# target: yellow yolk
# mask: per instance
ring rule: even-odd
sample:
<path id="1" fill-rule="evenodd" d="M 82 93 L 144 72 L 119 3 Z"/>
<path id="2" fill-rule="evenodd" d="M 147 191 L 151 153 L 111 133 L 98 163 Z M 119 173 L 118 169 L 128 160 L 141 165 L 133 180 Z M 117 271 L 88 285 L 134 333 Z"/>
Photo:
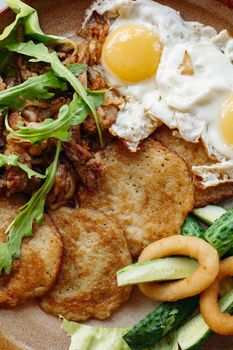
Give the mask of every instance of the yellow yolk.
<path id="1" fill-rule="evenodd" d="M 102 55 L 103 62 L 116 77 L 126 82 L 133 83 L 147 79 L 156 74 L 162 51 L 162 46 L 157 36 L 153 34 L 144 26 L 130 25 L 124 25 L 110 33 L 107 38 L 104 45 Z"/>
<path id="2" fill-rule="evenodd" d="M 220 124 L 223 136 L 225 140 L 228 144 L 233 145 L 233 97 L 232 95 L 223 105 L 222 113 L 221 117 Z"/>

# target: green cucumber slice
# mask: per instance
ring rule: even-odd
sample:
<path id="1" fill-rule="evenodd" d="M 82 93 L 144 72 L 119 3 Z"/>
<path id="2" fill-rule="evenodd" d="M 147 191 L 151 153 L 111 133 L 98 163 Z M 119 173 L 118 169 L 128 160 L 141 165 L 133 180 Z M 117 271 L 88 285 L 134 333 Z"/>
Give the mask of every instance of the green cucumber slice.
<path id="1" fill-rule="evenodd" d="M 212 225 L 216 219 L 217 220 L 218 219 L 227 211 L 221 207 L 214 205 L 208 205 L 202 208 L 197 208 L 192 210 L 192 213 L 201 220 L 208 225 Z"/>
<path id="2" fill-rule="evenodd" d="M 172 333 L 163 339 L 153 347 L 152 346 L 151 350 L 179 350 L 179 348 L 177 340 L 177 336 L 176 332 L 174 332 Z"/>
<path id="3" fill-rule="evenodd" d="M 198 265 L 198 261 L 192 258 L 186 257 L 167 257 L 165 258 L 157 259 L 146 262 L 140 263 L 136 263 L 125 267 L 117 272 L 117 280 L 118 286 L 123 286 L 136 284 L 145 282 L 174 280 L 189 277 L 197 269 Z"/>
<path id="4" fill-rule="evenodd" d="M 153 311 L 135 325 L 123 337 L 131 349 L 137 350 L 141 350 L 147 348 L 153 347 L 162 340 L 162 339 L 170 334 L 180 326 L 192 313 L 198 305 L 198 297 L 194 297 L 172 302 L 165 302 L 161 304 Z"/>
<path id="5" fill-rule="evenodd" d="M 217 220 L 205 231 L 205 235 L 204 236 L 207 242 L 208 242 L 218 251 L 219 255 L 219 256 L 223 256 L 227 251 L 233 247 L 233 208 L 227 211 Z"/>
<path id="6" fill-rule="evenodd" d="M 181 349 L 184 350 L 195 350 L 209 338 L 213 333 L 203 319 L 202 315 L 198 315 L 179 328 L 177 332 L 177 339 Z M 233 289 L 225 295 L 220 299 L 220 307 L 223 312 L 233 313 Z"/>
<path id="7" fill-rule="evenodd" d="M 202 227 L 198 220 L 191 214 L 189 214 L 186 218 L 181 230 L 183 236 L 184 235 L 189 236 L 193 236 L 204 239 L 204 234 L 205 230 Z"/>

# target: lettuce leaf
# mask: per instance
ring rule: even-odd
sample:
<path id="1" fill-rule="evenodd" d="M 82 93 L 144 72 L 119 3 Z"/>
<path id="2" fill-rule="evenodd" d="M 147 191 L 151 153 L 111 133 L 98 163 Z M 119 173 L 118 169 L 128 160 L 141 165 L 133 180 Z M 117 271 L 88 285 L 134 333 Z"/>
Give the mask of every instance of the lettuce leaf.
<path id="1" fill-rule="evenodd" d="M 34 57 L 29 61 L 34 62 L 45 62 L 51 64 L 51 67 L 57 76 L 65 80 L 70 83 L 70 84 L 76 92 L 83 100 L 87 105 L 92 113 L 95 120 L 98 132 L 101 145 L 103 145 L 102 135 L 97 115 L 95 106 L 93 100 L 89 95 L 78 79 L 75 76 L 67 67 L 65 67 L 59 59 L 56 52 L 49 53 L 48 49 L 45 45 L 41 43 L 37 44 L 31 41 L 25 43 L 18 43 L 6 45 L 10 52 L 11 51 L 31 57 Z"/>
<path id="2" fill-rule="evenodd" d="M 24 164 L 20 162 L 19 161 L 18 156 L 14 155 L 9 155 L 9 156 L 1 154 L 0 155 L 0 167 L 7 166 L 13 166 L 18 167 L 27 173 L 29 179 L 30 179 L 34 176 L 42 179 L 45 178 L 45 175 L 40 174 L 36 172 Z"/>
<path id="3" fill-rule="evenodd" d="M 49 72 L 42 75 L 30 78 L 23 83 L 19 85 L 14 86 L 8 89 L 4 90 L 0 92 L 0 107 L 1 109 L 5 107 L 17 108 L 21 110 L 26 104 L 28 100 L 33 101 L 37 99 L 49 99 L 54 96 L 54 93 L 48 91 L 48 88 L 61 89 L 63 92 L 67 87 L 65 82 L 57 77 L 52 71 Z"/>
<path id="4" fill-rule="evenodd" d="M 24 34 L 30 38 L 36 39 L 40 42 L 66 41 L 67 39 L 62 37 L 50 35 L 45 35 L 41 29 L 39 23 L 38 16 L 36 10 L 23 2 L 19 0 L 4 0 L 9 6 L 16 14 L 16 17 L 13 23 L 6 27 L 3 32 L 0 36 L 0 47 L 5 47 L 7 43 L 18 42 L 17 31 L 20 24 L 23 24 L 24 28 Z"/>
<path id="5" fill-rule="evenodd" d="M 5 124 L 8 131 L 15 137 L 20 138 L 24 140 L 32 142 L 34 144 L 41 142 L 49 138 L 56 138 L 62 141 L 67 141 L 70 136 L 69 130 L 72 125 L 77 125 L 82 123 L 87 117 L 90 113 L 90 110 L 84 102 L 80 99 L 75 92 L 73 99 L 69 105 L 63 105 L 59 112 L 58 118 L 54 120 L 50 118 L 45 120 L 34 128 L 22 127 L 18 131 L 14 131 L 9 125 L 7 118 L 5 118 Z M 94 95 L 91 97 L 93 100 L 93 102 L 96 107 L 103 102 L 104 98 L 103 95 Z"/>
<path id="6" fill-rule="evenodd" d="M 72 73 L 73 74 L 77 77 L 82 73 L 87 71 L 87 65 L 83 64 L 79 64 L 75 63 L 73 64 L 69 64 L 67 67 Z"/>
<path id="7" fill-rule="evenodd" d="M 101 350 L 105 349 L 118 350 L 131 350 L 127 344 L 122 337 L 128 330 L 124 328 L 106 328 L 94 326 L 89 326 L 70 321 L 63 319 L 62 329 L 66 331 L 69 337 L 71 335 L 71 342 L 69 350 L 75 350 L 79 349 L 86 350 Z"/>
<path id="8" fill-rule="evenodd" d="M 32 236 L 32 230 L 33 222 L 40 224 L 43 220 L 44 209 L 45 203 L 46 198 L 52 187 L 54 183 L 58 164 L 59 157 L 61 149 L 61 145 L 60 141 L 57 145 L 56 153 L 54 160 L 51 164 L 46 170 L 46 179 L 45 181 L 38 191 L 34 193 L 30 200 L 21 208 L 21 213 L 18 215 L 16 217 L 8 229 L 8 233 L 7 242 L 0 244 L 0 272 L 5 271 L 6 274 L 9 274 L 12 268 L 13 259 L 20 256 L 21 247 L 23 238 Z"/>

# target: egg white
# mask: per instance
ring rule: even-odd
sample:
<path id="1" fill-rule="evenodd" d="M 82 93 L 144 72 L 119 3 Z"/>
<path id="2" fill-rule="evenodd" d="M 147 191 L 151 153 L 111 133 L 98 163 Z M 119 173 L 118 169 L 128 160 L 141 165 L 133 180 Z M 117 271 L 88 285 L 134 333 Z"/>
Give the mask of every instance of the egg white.
<path id="1" fill-rule="evenodd" d="M 87 20 L 95 10 L 109 19 L 110 32 L 126 24 L 144 25 L 153 33 L 158 36 L 163 46 L 163 51 L 157 73 L 156 75 L 147 80 L 132 84 L 127 84 L 113 75 L 102 60 L 102 71 L 109 83 L 120 91 L 126 100 L 119 113 L 116 121 L 110 131 L 124 140 L 132 152 L 136 151 L 141 140 L 147 137 L 157 128 L 161 121 L 171 128 L 178 130 L 182 138 L 191 142 L 196 142 L 201 139 L 205 145 L 209 156 L 222 163 L 233 160 L 233 148 L 225 142 L 219 126 L 219 121 L 222 103 L 233 95 L 233 40 L 224 29 L 218 34 L 215 29 L 197 22 L 188 22 L 183 20 L 178 12 L 173 9 L 150 0 L 99 0 L 92 6 L 87 15 Z M 179 68 L 186 51 L 189 55 L 194 69 L 194 75 L 182 75 Z M 206 176 L 208 169 L 200 169 L 196 166 L 194 170 L 200 177 L 203 172 L 202 183 L 203 187 L 211 186 L 222 181 L 216 172 L 215 181 L 210 181 L 210 177 Z M 232 181 L 233 176 L 228 176 L 232 172 L 227 170 L 228 175 L 224 177 L 224 181 Z M 224 169 L 230 168 L 228 162 Z M 208 172 L 213 173 L 212 167 Z"/>

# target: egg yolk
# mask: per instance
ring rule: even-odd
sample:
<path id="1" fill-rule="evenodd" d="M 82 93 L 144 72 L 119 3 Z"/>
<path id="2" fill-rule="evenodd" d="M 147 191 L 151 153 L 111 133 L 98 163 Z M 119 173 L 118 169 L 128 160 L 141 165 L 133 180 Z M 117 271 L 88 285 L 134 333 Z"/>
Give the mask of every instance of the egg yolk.
<path id="1" fill-rule="evenodd" d="M 225 140 L 228 144 L 233 145 L 233 96 L 231 96 L 223 105 L 220 123 L 221 128 L 223 136 Z"/>
<path id="2" fill-rule="evenodd" d="M 153 34 L 144 26 L 130 25 L 124 25 L 109 34 L 106 40 L 103 48 L 102 57 L 103 62 L 116 77 L 126 82 L 133 83 L 147 79 L 156 74 L 162 51 L 162 46 L 157 36 Z"/>

